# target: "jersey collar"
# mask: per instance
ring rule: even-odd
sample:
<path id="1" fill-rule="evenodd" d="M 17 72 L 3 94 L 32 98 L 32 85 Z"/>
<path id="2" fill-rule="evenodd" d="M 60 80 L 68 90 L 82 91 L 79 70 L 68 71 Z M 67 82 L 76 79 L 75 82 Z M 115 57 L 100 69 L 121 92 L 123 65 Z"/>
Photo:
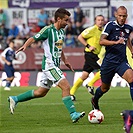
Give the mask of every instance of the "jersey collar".
<path id="1" fill-rule="evenodd" d="M 102 31 L 103 29 L 104 28 L 99 28 L 95 23 L 95 27 L 99 30 Z"/>
<path id="2" fill-rule="evenodd" d="M 117 22 L 118 21 L 114 21 L 115 24 L 122 28 L 123 26 L 124 28 L 124 25 L 120 26 Z"/>

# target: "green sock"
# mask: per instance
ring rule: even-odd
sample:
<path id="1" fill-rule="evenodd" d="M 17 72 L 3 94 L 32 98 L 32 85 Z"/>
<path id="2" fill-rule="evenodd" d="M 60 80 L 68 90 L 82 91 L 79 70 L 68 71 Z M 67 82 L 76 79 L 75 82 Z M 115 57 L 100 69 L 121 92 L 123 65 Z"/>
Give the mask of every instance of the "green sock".
<path id="1" fill-rule="evenodd" d="M 23 102 L 34 98 L 34 90 L 29 90 L 31 91 L 28 91 L 17 96 L 16 95 L 17 102 Z"/>
<path id="2" fill-rule="evenodd" d="M 76 110 L 73 102 L 72 101 L 70 96 L 65 96 L 67 97 L 63 97 L 62 100 L 70 114 L 74 112 L 76 112 Z"/>

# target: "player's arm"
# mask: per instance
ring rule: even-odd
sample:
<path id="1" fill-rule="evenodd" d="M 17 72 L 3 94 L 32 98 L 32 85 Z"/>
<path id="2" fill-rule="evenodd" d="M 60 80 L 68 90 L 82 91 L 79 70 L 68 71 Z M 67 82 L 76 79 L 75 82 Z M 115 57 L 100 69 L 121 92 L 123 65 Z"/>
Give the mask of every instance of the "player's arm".
<path id="1" fill-rule="evenodd" d="M 61 58 L 64 63 L 70 70 L 74 72 L 74 71 L 71 65 L 68 61 L 64 54 L 64 51 L 62 51 L 61 56 Z"/>
<path id="2" fill-rule="evenodd" d="M 91 51 L 95 50 L 95 47 L 91 46 L 88 44 L 87 43 L 83 36 L 82 37 L 82 33 L 78 36 L 78 40 L 86 47 L 89 48 L 90 52 Z"/>
<path id="3" fill-rule="evenodd" d="M 1 56 L 2 60 L 8 65 L 11 65 L 11 63 L 7 60 L 6 59 L 4 56 Z"/>
<path id="4" fill-rule="evenodd" d="M 20 51 L 25 51 L 25 49 L 33 43 L 35 42 L 35 39 L 32 37 L 30 37 L 24 44 L 23 46 L 19 48 L 16 52 L 17 53 Z"/>
<path id="5" fill-rule="evenodd" d="M 101 46 L 106 46 L 119 44 L 123 44 L 124 43 L 124 39 L 122 38 L 121 38 L 117 41 L 113 41 L 107 40 L 107 35 L 106 34 L 102 34 L 100 38 L 100 42 L 99 42 Z"/>

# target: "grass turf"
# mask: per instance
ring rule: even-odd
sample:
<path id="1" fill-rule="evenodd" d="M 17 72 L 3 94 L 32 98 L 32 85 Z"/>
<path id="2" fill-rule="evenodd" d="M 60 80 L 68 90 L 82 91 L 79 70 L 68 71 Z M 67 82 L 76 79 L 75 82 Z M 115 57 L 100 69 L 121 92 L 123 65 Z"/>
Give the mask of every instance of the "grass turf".
<path id="1" fill-rule="evenodd" d="M 86 116 L 77 123 L 73 124 L 71 121 L 70 116 L 65 107 L 63 104 L 61 97 L 61 90 L 58 88 L 52 88 L 49 92 L 46 97 L 42 98 L 34 99 L 26 102 L 20 103 L 17 106 L 15 110 L 15 114 L 13 115 L 10 114 L 8 107 L 7 97 L 10 95 L 17 95 L 28 90 L 34 89 L 37 87 L 13 87 L 11 91 L 4 91 L 3 88 L 0 88 L 0 133 L 55 133 L 124 133 L 123 128 L 122 130 L 123 122 L 122 118 L 119 113 L 123 110 L 132 108 L 132 104 L 128 88 L 123 88 L 119 87 L 111 88 L 109 92 L 104 95 L 100 100 L 100 107 L 105 117 L 105 120 L 100 124 L 93 124 L 89 123 L 87 118 L 88 116 L 89 111 L 91 111 L 91 106 L 90 102 L 91 96 L 84 87 L 80 87 L 76 93 L 76 95 L 77 101 L 74 102 L 76 107 L 77 112 L 85 111 L 86 112 Z"/>

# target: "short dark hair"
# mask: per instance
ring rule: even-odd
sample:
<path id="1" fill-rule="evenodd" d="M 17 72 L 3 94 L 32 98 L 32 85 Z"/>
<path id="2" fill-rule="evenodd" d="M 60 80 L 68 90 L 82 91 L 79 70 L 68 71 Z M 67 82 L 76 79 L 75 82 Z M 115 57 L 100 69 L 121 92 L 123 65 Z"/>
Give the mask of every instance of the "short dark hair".
<path id="1" fill-rule="evenodd" d="M 101 15 L 97 15 L 94 19 L 94 22 L 97 18 L 98 17 L 103 17 L 104 19 L 104 16 L 100 14 Z"/>
<path id="2" fill-rule="evenodd" d="M 63 19 L 65 15 L 71 16 L 69 15 L 71 15 L 70 12 L 63 8 L 58 8 L 60 9 L 57 9 L 54 16 L 55 22 L 56 22 L 58 17 L 62 19 L 62 17 Z"/>
<path id="3" fill-rule="evenodd" d="M 13 39 L 9 41 L 9 44 L 12 43 L 14 44 L 15 43 Z"/>

